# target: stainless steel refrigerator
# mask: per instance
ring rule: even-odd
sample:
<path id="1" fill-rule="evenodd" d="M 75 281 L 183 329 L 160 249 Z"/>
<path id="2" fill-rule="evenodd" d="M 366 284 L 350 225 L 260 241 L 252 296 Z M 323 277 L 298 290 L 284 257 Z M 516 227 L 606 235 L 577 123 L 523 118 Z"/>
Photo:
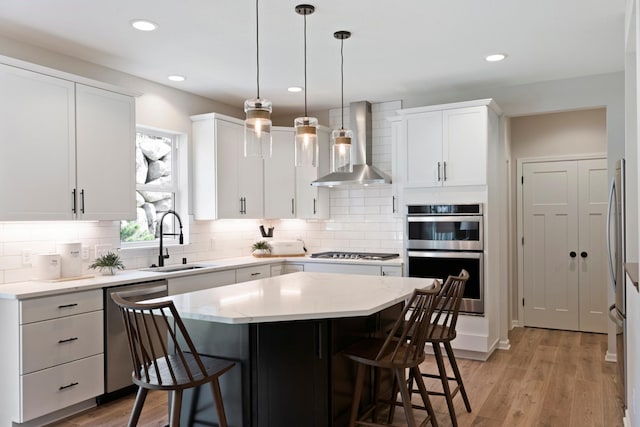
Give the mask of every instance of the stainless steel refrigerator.
<path id="1" fill-rule="evenodd" d="M 624 196 L 625 192 L 624 171 L 624 158 L 616 162 L 614 176 L 612 180 L 609 195 L 607 222 L 607 235 L 610 282 L 615 294 L 615 302 L 609 307 L 609 316 L 616 326 L 617 377 L 618 393 L 623 402 L 625 408 L 627 407 L 626 388 L 625 382 L 626 374 L 626 362 L 625 358 L 626 350 L 626 285 L 624 264 L 625 260 L 625 223 Z"/>

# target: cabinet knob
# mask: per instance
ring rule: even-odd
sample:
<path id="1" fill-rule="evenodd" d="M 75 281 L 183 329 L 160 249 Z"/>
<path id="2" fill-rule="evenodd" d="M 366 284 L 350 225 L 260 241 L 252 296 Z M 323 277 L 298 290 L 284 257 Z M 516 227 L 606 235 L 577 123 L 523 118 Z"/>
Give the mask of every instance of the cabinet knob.
<path id="1" fill-rule="evenodd" d="M 575 258 L 577 255 L 575 251 L 571 251 L 569 254 L 571 258 Z"/>
<path id="2" fill-rule="evenodd" d="M 588 255 L 588 253 L 584 251 L 583 250 L 580 254 L 580 255 L 582 258 L 586 258 Z"/>

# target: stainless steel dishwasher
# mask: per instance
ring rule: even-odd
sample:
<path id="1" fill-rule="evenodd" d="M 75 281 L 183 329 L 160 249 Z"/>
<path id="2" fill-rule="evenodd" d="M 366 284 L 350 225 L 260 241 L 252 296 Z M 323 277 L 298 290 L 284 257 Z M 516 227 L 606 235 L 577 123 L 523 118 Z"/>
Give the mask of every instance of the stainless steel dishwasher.
<path id="1" fill-rule="evenodd" d="M 117 305 L 113 301 L 110 295 L 117 293 L 123 298 L 134 302 L 161 297 L 168 295 L 168 286 L 166 279 L 104 288 L 105 322 L 106 327 L 105 334 L 105 394 L 117 392 L 132 385 L 132 366 L 127 337 L 121 313 Z"/>

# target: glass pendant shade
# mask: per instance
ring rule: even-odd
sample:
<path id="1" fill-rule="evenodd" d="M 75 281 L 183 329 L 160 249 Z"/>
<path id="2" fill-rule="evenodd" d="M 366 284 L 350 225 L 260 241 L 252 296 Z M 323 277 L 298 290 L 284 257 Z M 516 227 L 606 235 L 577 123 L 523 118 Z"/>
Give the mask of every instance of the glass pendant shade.
<path id="1" fill-rule="evenodd" d="M 272 140 L 271 129 L 272 123 L 270 116 L 272 109 L 272 103 L 266 99 L 254 98 L 255 99 L 246 100 L 244 104 L 244 110 L 246 114 L 246 118 L 244 124 L 244 157 L 271 157 L 272 149 Z"/>
<path id="2" fill-rule="evenodd" d="M 353 166 L 351 160 L 351 143 L 353 132 L 349 130 L 341 129 L 332 131 L 332 149 L 331 172 L 353 172 Z"/>
<path id="3" fill-rule="evenodd" d="M 318 152 L 317 133 L 318 122 L 317 118 L 311 117 L 299 117 L 294 120 L 295 134 L 295 166 L 311 166 L 315 167 L 317 163 Z"/>

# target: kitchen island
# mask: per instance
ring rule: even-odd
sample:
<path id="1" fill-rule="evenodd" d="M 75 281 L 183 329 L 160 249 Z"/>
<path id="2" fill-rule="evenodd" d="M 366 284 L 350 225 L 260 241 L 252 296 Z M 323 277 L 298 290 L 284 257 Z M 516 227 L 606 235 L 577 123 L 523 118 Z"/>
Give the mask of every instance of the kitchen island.
<path id="1" fill-rule="evenodd" d="M 339 353 L 349 345 L 364 337 L 383 334 L 399 315 L 403 302 L 415 288 L 431 287 L 433 280 L 427 279 L 301 272 L 168 297 L 172 300 L 184 321 L 199 352 L 236 361 L 236 366 L 221 378 L 221 387 L 229 426 L 339 426 L 347 424 L 353 386 L 354 366 Z M 205 426 L 215 419 L 211 395 L 207 386 L 184 394 L 182 421 L 184 425 Z M 364 392 L 363 402 L 369 401 L 369 394 Z"/>

